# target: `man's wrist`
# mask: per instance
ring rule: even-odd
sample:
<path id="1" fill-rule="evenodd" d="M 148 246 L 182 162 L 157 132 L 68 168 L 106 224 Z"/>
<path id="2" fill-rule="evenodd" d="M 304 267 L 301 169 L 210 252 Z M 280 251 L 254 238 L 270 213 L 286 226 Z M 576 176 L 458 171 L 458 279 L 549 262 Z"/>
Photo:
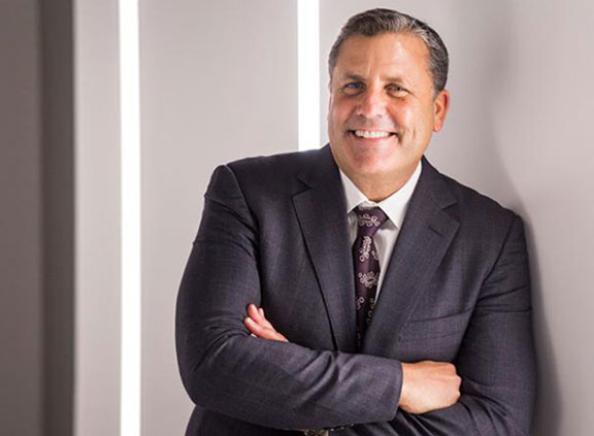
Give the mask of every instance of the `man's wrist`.
<path id="1" fill-rule="evenodd" d="M 406 407 L 408 396 L 408 387 L 406 383 L 406 379 L 405 375 L 408 370 L 408 364 L 401 361 L 401 379 L 399 399 L 398 404 L 398 408 Z"/>

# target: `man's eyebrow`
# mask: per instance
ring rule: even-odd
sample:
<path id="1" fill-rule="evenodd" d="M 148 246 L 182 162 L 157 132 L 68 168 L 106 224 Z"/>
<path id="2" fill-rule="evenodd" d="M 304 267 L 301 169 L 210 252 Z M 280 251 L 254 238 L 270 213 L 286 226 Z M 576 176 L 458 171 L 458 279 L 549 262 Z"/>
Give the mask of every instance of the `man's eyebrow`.
<path id="1" fill-rule="evenodd" d="M 355 73 L 350 73 L 346 72 L 348 73 L 343 74 L 342 80 L 347 80 L 364 81 L 364 78 L 361 76 Z"/>
<path id="2" fill-rule="evenodd" d="M 365 82 L 365 78 L 359 74 L 346 72 L 342 75 L 341 79 L 344 80 L 352 80 Z M 399 76 L 391 76 L 387 77 L 383 77 L 383 79 L 387 82 L 393 82 L 403 84 L 404 80 Z"/>
<path id="3" fill-rule="evenodd" d="M 388 82 L 404 83 L 404 80 L 399 76 L 392 76 L 390 77 L 385 77 L 385 80 Z"/>

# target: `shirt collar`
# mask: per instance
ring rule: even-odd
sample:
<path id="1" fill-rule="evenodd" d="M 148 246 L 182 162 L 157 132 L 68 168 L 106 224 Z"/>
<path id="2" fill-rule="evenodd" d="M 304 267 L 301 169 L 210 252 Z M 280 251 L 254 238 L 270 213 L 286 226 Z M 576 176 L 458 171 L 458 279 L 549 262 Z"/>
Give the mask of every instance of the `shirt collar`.
<path id="1" fill-rule="evenodd" d="M 421 161 L 419 161 L 417 166 L 411 176 L 402 188 L 380 202 L 375 202 L 368 199 L 346 175 L 343 171 L 339 168 L 346 199 L 347 210 L 347 214 L 351 212 L 355 207 L 361 204 L 366 207 L 380 206 L 391 222 L 399 228 L 401 227 L 408 203 L 419 179 L 422 167 Z"/>

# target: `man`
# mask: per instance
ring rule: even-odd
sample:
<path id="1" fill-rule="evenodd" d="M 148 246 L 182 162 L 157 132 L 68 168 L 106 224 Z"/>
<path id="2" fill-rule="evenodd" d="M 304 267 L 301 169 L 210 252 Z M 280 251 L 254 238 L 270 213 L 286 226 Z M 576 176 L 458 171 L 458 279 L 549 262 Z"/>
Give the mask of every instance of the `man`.
<path id="1" fill-rule="evenodd" d="M 439 36 L 423 22 L 395 11 L 378 8 L 352 17 L 343 28 L 330 54 L 329 144 L 320 150 L 246 159 L 217 167 L 207 188 L 203 216 L 183 278 L 178 299 L 176 334 L 179 366 L 185 388 L 196 405 L 187 429 L 187 435 L 244 435 L 324 434 L 324 430 L 342 435 L 529 435 L 535 384 L 528 263 L 522 221 L 515 213 L 438 172 L 423 156 L 433 133 L 442 129 L 450 103 L 446 87 L 448 54 Z"/>

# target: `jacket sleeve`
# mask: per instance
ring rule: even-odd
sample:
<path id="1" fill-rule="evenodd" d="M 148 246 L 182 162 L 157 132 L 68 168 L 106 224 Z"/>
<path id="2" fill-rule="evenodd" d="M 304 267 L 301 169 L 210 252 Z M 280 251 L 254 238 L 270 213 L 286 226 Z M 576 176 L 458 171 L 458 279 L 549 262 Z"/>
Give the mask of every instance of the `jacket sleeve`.
<path id="1" fill-rule="evenodd" d="M 243 323 L 248 303 L 260 304 L 262 296 L 259 274 L 258 223 L 249 209 L 233 171 L 229 166 L 219 166 L 214 172 L 207 190 L 202 218 L 180 286 L 176 310 L 176 344 L 179 369 L 184 386 L 193 402 L 211 410 L 258 425 L 287 430 L 334 427 L 367 422 L 387 422 L 394 418 L 397 410 L 402 381 L 401 362 L 375 356 L 311 349 L 291 343 L 259 339 L 251 336 Z M 360 404 L 375 404 L 366 409 Z"/>
<path id="2" fill-rule="evenodd" d="M 455 364 L 462 379 L 461 398 L 455 406 L 421 415 L 412 415 L 399 411 L 392 424 L 401 435 L 412 436 L 446 435 L 515 436 L 529 436 L 535 399 L 535 363 L 532 330 L 529 265 L 522 221 L 520 217 L 514 216 L 498 259 L 484 283 Z"/>

